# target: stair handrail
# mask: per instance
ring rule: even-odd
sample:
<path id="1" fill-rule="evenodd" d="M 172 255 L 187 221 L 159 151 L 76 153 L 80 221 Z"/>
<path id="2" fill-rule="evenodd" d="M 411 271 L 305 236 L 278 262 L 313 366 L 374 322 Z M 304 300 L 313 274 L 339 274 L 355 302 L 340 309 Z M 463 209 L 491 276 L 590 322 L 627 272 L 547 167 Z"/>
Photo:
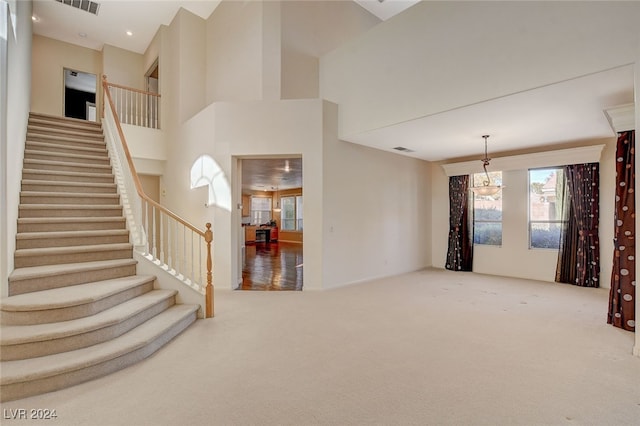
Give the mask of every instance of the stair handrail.
<path id="1" fill-rule="evenodd" d="M 114 94 L 109 90 L 112 102 L 120 113 L 118 114 L 120 122 L 133 125 L 156 129 L 160 129 L 160 94 L 113 83 L 107 82 L 109 88 L 116 89 L 114 98 Z"/>
<path id="2" fill-rule="evenodd" d="M 210 318 L 214 316 L 211 251 L 211 243 L 213 239 L 211 228 L 211 223 L 206 223 L 206 230 L 203 231 L 152 199 L 145 193 L 137 173 L 118 115 L 109 90 L 109 86 L 115 86 L 111 83 L 108 83 L 106 75 L 103 75 L 103 87 L 104 97 L 108 102 L 110 111 L 113 117 L 122 148 L 124 152 L 137 194 L 144 201 L 160 212 L 173 219 L 204 239 L 206 247 L 206 279 L 207 283 L 205 287 L 205 317 Z M 103 117 L 106 117 L 105 111 L 103 108 Z M 154 228 L 156 226 L 154 217 Z"/>

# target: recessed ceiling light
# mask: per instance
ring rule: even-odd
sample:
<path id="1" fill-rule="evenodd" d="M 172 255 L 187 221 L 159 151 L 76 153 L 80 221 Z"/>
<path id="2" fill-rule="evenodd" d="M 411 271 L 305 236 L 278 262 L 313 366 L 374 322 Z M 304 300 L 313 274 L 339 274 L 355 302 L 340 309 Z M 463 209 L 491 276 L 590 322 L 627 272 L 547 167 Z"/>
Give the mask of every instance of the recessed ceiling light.
<path id="1" fill-rule="evenodd" d="M 38 16 L 32 15 L 32 21 L 35 22 L 39 22 L 40 20 L 40 18 L 36 17 Z"/>
<path id="2" fill-rule="evenodd" d="M 87 34 L 83 32 L 78 33 L 79 36 L 83 38 L 86 38 L 87 36 Z"/>
<path id="3" fill-rule="evenodd" d="M 131 31 L 126 31 L 126 33 L 128 36 L 132 36 L 133 34 L 133 32 Z"/>

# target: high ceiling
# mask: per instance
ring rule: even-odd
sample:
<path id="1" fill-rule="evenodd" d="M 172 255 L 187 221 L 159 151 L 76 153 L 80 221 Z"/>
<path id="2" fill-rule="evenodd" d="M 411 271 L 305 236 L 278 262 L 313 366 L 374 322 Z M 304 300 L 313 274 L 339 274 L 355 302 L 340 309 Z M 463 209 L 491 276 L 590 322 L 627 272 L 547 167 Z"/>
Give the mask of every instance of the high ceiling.
<path id="1" fill-rule="evenodd" d="M 480 155 L 483 150 L 482 134 L 490 134 L 489 145 L 490 154 L 572 142 L 612 137 L 614 133 L 603 111 L 610 107 L 633 103 L 634 89 L 633 65 L 627 65 L 506 96 L 448 110 L 356 134 L 340 135 L 348 141 L 392 152 L 394 147 L 403 146 L 412 151 L 399 154 L 431 161 L 435 161 Z M 139 53 L 144 52 L 161 24 L 169 24 L 181 6 L 202 18 L 207 18 L 219 4 L 219 0 L 173 1 L 169 0 L 135 1 L 101 0 L 98 16 L 52 0 L 34 0 L 33 5 L 34 33 L 86 47 L 100 50 L 104 43 Z M 415 4 L 419 0 L 353 0 L 383 21 Z M 283 177 L 278 173 L 261 182 L 244 182 L 249 186 L 272 186 Z"/>
<path id="2" fill-rule="evenodd" d="M 492 135 L 488 142 L 490 152 L 501 152 L 607 138 L 614 136 L 614 132 L 605 114 L 606 109 L 634 102 L 634 65 L 628 65 L 601 72 L 483 102 L 369 131 L 344 138 L 349 141 L 389 151 L 398 146 L 412 150 L 404 155 L 434 161 L 463 157 L 482 152 L 484 148 L 484 141 L 481 136 L 485 134 Z"/>
<path id="3" fill-rule="evenodd" d="M 34 30 L 36 34 L 97 50 L 101 50 L 104 44 L 107 44 L 138 53 L 144 53 L 161 25 L 169 25 L 181 6 L 206 20 L 220 2 L 219 0 L 198 0 L 184 1 L 162 0 L 149 1 L 97 0 L 99 7 L 97 15 L 73 7 L 54 0 L 33 0 Z M 128 35 L 128 30 L 133 35 Z"/>
<path id="4" fill-rule="evenodd" d="M 101 50 L 103 45 L 107 44 L 138 53 L 144 53 L 161 24 L 169 25 L 179 9 L 183 8 L 206 20 L 221 1 L 217 0 L 95 0 L 99 7 L 97 15 L 61 3 L 55 0 L 33 0 L 34 28 L 34 33 L 92 49 Z M 354 0 L 361 6 L 382 20 L 386 20 L 414 4 L 420 0 Z"/>
<path id="5" fill-rule="evenodd" d="M 98 15 L 66 5 L 54 0 L 33 0 L 33 30 L 36 34 L 100 51 L 106 44 L 142 54 L 151 42 L 161 24 L 169 25 L 179 9 L 183 8 L 206 20 L 219 4 L 221 0 L 197 0 L 185 1 L 163 0 L 128 0 L 96 0 L 99 5 Z M 244 160 L 243 190 L 269 190 L 276 187 L 284 189 L 302 186 L 302 161 L 299 157 L 288 159 L 262 159 Z M 420 0 L 354 0 L 358 4 L 383 21 L 408 8 Z M 290 163 L 289 171 L 284 171 L 285 161 Z"/>

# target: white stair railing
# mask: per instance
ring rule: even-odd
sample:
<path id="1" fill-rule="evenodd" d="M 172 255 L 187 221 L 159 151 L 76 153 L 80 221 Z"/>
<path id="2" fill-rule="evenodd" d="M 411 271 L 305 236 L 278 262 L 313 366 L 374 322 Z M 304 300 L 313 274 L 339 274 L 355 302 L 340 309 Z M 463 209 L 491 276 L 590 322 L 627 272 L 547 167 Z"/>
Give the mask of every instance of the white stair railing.
<path id="1" fill-rule="evenodd" d="M 121 127 L 117 109 L 109 90 L 110 85 L 104 75 L 103 84 L 105 103 L 103 125 L 116 180 L 127 221 L 136 250 L 159 267 L 168 272 L 187 285 L 205 296 L 205 318 L 213 317 L 213 298 L 211 248 L 212 237 L 211 224 L 207 222 L 205 231 L 199 229 L 153 200 L 144 193 L 140 182 Z"/>
<path id="2" fill-rule="evenodd" d="M 111 99 L 121 123 L 151 128 L 156 129 L 160 129 L 160 94 L 140 90 L 106 82 Z"/>

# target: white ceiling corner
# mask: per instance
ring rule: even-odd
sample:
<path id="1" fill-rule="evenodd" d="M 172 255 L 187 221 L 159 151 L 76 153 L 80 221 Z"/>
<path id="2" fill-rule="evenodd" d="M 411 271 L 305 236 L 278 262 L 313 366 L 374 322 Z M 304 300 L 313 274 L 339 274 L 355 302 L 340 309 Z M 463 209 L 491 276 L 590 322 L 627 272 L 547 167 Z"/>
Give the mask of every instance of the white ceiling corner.
<path id="1" fill-rule="evenodd" d="M 611 108 L 605 110 L 606 115 L 612 128 L 615 132 L 621 132 L 635 129 L 636 125 L 635 120 L 635 107 L 633 103 L 632 103 Z"/>
<path id="2" fill-rule="evenodd" d="M 384 1 L 376 0 L 353 0 L 359 5 L 383 21 L 385 21 L 402 12 L 422 0 L 382 0 Z"/>
<path id="3" fill-rule="evenodd" d="M 221 1 L 219 0 L 195 0 L 185 1 L 163 0 L 148 1 L 132 0 L 128 1 L 116 0 L 96 0 L 100 4 L 98 16 L 53 0 L 34 0 L 33 5 L 33 14 L 37 19 L 32 26 L 35 34 L 96 50 L 101 50 L 105 44 L 142 54 L 147 48 L 161 25 L 169 25 L 179 10 L 183 8 L 206 20 Z M 128 37 L 126 31 L 131 31 L 133 35 Z"/>

